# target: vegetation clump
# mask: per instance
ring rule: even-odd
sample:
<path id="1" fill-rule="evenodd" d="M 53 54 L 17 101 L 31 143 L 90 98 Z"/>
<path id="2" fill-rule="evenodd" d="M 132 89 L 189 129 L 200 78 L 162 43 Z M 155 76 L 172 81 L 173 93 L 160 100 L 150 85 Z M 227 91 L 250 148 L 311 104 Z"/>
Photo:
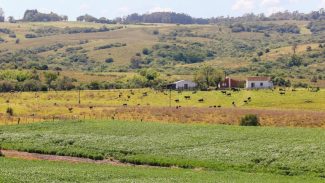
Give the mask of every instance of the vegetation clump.
<path id="1" fill-rule="evenodd" d="M 261 124 L 260 124 L 258 116 L 253 114 L 248 114 L 241 118 L 240 122 L 240 126 L 261 126 Z"/>

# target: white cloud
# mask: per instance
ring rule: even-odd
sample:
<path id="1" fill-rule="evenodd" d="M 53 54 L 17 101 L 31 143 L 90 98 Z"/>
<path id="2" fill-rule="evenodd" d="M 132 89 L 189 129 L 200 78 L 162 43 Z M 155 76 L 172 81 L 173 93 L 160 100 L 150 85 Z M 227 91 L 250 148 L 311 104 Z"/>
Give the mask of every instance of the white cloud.
<path id="1" fill-rule="evenodd" d="M 79 10 L 83 12 L 86 12 L 90 10 L 90 6 L 88 4 L 84 3 L 85 4 L 82 4 L 79 6 Z"/>
<path id="2" fill-rule="evenodd" d="M 261 3 L 262 6 L 275 6 L 280 4 L 280 0 L 263 0 Z"/>
<path id="3" fill-rule="evenodd" d="M 255 7 L 255 1 L 253 0 L 237 0 L 233 6 L 232 5 L 232 10 L 236 11 L 247 12 L 251 12 Z"/>
<path id="4" fill-rule="evenodd" d="M 151 8 L 149 11 L 149 13 L 158 12 L 172 12 L 172 9 L 170 8 L 164 8 L 158 6 Z"/>
<path id="5" fill-rule="evenodd" d="M 267 10 L 267 15 L 271 15 L 271 14 L 285 11 L 285 8 L 280 6 L 275 6 L 273 7 L 269 7 Z"/>
<path id="6" fill-rule="evenodd" d="M 320 6 L 320 8 L 325 8 L 325 0 L 322 0 Z"/>
<path id="7" fill-rule="evenodd" d="M 126 6 L 122 7 L 121 7 L 117 10 L 117 14 L 120 16 L 126 15 L 130 13 L 130 8 Z"/>

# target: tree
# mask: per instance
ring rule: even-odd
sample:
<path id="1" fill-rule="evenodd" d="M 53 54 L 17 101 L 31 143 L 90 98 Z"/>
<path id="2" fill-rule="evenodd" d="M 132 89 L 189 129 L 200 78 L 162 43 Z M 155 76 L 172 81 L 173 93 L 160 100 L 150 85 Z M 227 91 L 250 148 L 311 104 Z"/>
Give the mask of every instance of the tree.
<path id="1" fill-rule="evenodd" d="M 56 73 L 50 72 L 45 72 L 44 75 L 46 83 L 47 84 L 49 89 L 53 88 L 52 83 L 57 80 L 58 76 Z"/>
<path id="2" fill-rule="evenodd" d="M 133 56 L 131 59 L 131 61 L 130 68 L 134 69 L 138 69 L 141 68 L 142 58 L 141 56 Z"/>
<path id="3" fill-rule="evenodd" d="M 317 83 L 318 79 L 317 76 L 313 76 L 310 81 L 314 83 Z"/>
<path id="4" fill-rule="evenodd" d="M 205 65 L 197 72 L 194 79 L 198 84 L 201 89 L 206 89 L 210 87 L 210 86 L 214 86 L 218 87 L 218 85 L 223 79 L 223 72 L 220 71 L 210 66 Z"/>
<path id="5" fill-rule="evenodd" d="M 298 66 L 296 67 L 298 67 L 302 65 L 302 58 L 296 55 L 293 55 L 289 61 L 288 65 L 287 63 L 288 67 Z"/>
<path id="6" fill-rule="evenodd" d="M 16 23 L 16 21 L 14 17 L 13 16 L 9 16 L 8 19 L 9 23 Z"/>
<path id="7" fill-rule="evenodd" d="M 4 22 L 5 20 L 5 14 L 2 8 L 0 8 L 0 22 Z"/>

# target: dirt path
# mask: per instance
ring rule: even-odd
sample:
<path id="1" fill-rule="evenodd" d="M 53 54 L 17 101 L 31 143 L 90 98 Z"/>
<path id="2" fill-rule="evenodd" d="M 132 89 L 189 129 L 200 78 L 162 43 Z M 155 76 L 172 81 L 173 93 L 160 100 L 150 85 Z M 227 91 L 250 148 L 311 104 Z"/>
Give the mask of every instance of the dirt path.
<path id="1" fill-rule="evenodd" d="M 73 163 L 87 163 L 104 164 L 108 164 L 118 166 L 134 166 L 131 164 L 123 163 L 116 160 L 111 159 L 101 160 L 94 160 L 86 158 L 80 158 L 67 156 L 49 155 L 40 154 L 34 153 L 22 152 L 11 150 L 1 150 L 2 153 L 5 157 L 10 158 L 15 158 L 29 160 L 38 160 L 57 161 Z"/>

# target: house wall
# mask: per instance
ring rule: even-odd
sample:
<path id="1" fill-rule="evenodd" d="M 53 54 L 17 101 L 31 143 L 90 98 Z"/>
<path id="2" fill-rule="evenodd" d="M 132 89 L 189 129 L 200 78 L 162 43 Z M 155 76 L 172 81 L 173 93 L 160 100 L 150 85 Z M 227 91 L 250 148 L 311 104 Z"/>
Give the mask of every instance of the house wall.
<path id="1" fill-rule="evenodd" d="M 246 88 L 250 89 L 254 89 L 254 88 L 258 89 L 259 88 L 271 88 L 273 87 L 273 83 L 269 81 L 246 81 Z M 256 84 L 254 85 L 256 86 L 252 87 L 252 83 Z M 261 84 L 262 82 L 262 86 Z"/>
<path id="2" fill-rule="evenodd" d="M 197 84 L 193 82 L 187 81 L 182 81 L 175 83 L 176 85 L 176 89 L 185 89 L 185 85 L 187 84 L 188 85 L 188 89 L 196 88 L 197 86 Z"/>
<path id="3" fill-rule="evenodd" d="M 219 84 L 219 88 L 223 89 L 238 88 L 244 88 L 245 86 L 245 81 L 230 79 L 232 78 L 227 78 Z"/>

